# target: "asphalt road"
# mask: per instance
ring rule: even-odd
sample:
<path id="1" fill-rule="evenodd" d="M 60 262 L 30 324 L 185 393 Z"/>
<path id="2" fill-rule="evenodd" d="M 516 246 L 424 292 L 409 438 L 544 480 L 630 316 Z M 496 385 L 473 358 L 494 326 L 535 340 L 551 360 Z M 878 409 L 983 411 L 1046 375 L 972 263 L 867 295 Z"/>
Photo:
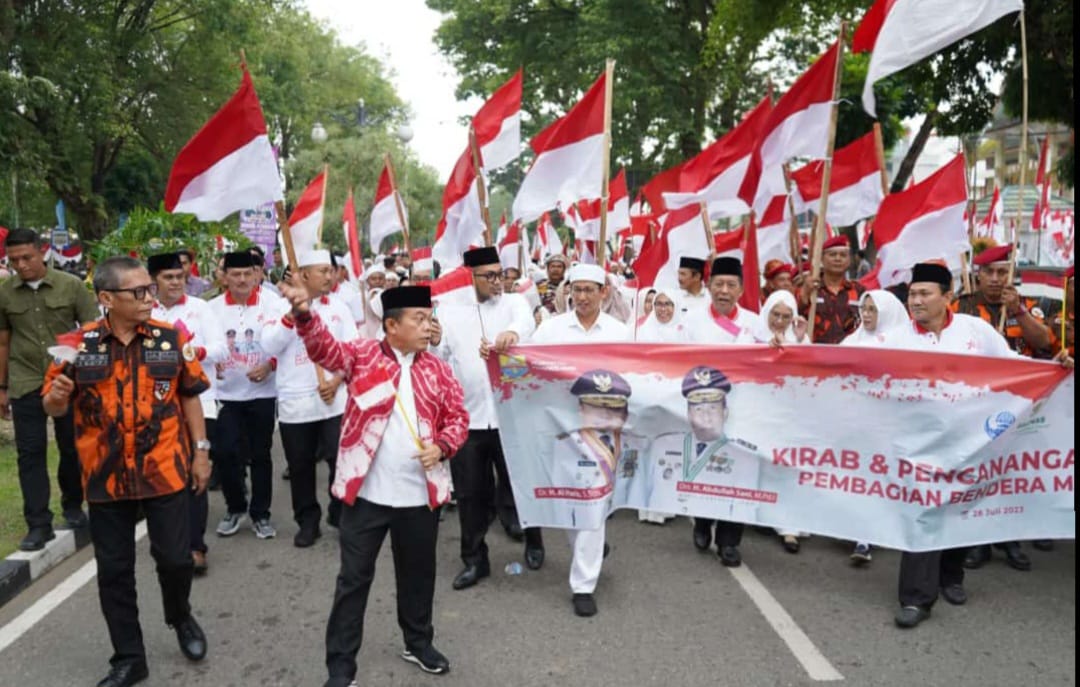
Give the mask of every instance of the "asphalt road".
<path id="1" fill-rule="evenodd" d="M 742 549 L 746 566 L 810 641 L 789 646 L 733 575 L 715 559 L 692 548 L 689 521 L 681 518 L 662 527 L 639 523 L 634 513 L 622 511 L 609 522 L 608 539 L 614 547 L 596 593 L 600 614 L 588 620 L 573 616 L 567 579 L 570 550 L 562 531 L 546 531 L 547 560 L 542 570 L 511 577 L 502 570 L 509 561 L 522 561 L 521 545 L 510 541 L 497 525 L 489 537 L 494 575 L 469 591 L 452 591 L 451 581 L 459 569 L 457 512 L 449 511 L 441 525 L 435 613 L 436 645 L 451 659 L 451 673 L 430 677 L 397 657 L 403 647 L 395 613 L 392 562 L 386 542 L 365 619 L 365 642 L 359 657 L 361 685 L 388 686 L 661 685 L 761 687 L 817 684 L 798 657 L 815 650 L 850 685 L 986 686 L 1075 684 L 1075 543 L 1062 541 L 1050 554 L 1027 548 L 1035 568 L 1026 574 L 1008 568 L 1001 557 L 968 577 L 969 604 L 959 608 L 939 602 L 929 620 L 911 632 L 893 627 L 898 553 L 876 550 L 871 566 L 859 570 L 848 565 L 849 544 L 819 537 L 808 539 L 798 555 L 784 553 L 776 538 L 748 530 Z M 147 539 L 140 542 L 137 574 L 142 622 L 151 674 L 145 685 L 283 686 L 320 685 L 324 682 L 323 640 L 338 565 L 336 533 L 330 529 L 312 549 L 295 549 L 287 484 L 275 478 L 274 516 L 279 538 L 260 542 L 247 527 L 229 540 L 210 535 L 210 575 L 196 580 L 191 600 L 211 643 L 207 659 L 190 665 L 178 651 L 173 632 L 165 627 Z M 89 581 L 33 624 L 0 654 L 0 686 L 94 685 L 107 671 L 110 646 L 96 596 L 96 580 Z M 73 586 L 69 576 L 93 557 L 85 549 L 0 610 L 0 636 L 28 618 L 23 612 L 61 585 Z M 211 531 L 223 511 L 223 498 L 214 492 L 211 502 Z M 791 629 L 782 616 L 777 627 L 786 633 Z M 278 470 L 285 463 L 276 449 Z"/>

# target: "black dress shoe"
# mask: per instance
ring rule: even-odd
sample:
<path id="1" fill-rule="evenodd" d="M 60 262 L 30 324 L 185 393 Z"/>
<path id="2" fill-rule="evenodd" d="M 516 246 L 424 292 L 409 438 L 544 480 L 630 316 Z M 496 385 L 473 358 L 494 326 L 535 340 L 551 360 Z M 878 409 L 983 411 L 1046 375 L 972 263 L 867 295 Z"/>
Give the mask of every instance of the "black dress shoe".
<path id="1" fill-rule="evenodd" d="M 88 523 L 87 515 L 80 509 L 64 511 L 63 516 L 66 527 L 70 529 L 80 529 L 86 527 Z"/>
<path id="2" fill-rule="evenodd" d="M 1024 553 L 1018 542 L 1010 542 L 1000 546 L 1005 551 L 1006 559 L 1006 563 L 1011 567 L 1020 571 L 1030 571 L 1032 566 L 1030 558 Z"/>
<path id="3" fill-rule="evenodd" d="M 693 542 L 695 547 L 700 551 L 706 551 L 711 547 L 712 541 L 712 535 L 711 526 L 700 527 L 695 524 L 693 532 Z"/>
<path id="4" fill-rule="evenodd" d="M 930 609 L 917 606 L 904 606 L 894 615 L 894 620 L 897 626 L 906 629 L 914 628 L 915 627 L 930 616 Z"/>
<path id="5" fill-rule="evenodd" d="M 800 549 L 800 543 L 796 536 L 786 536 L 781 538 L 783 547 L 788 553 L 797 554 Z"/>
<path id="6" fill-rule="evenodd" d="M 298 532 L 294 537 L 294 545 L 299 548 L 305 548 L 310 547 L 322 536 L 320 529 L 317 524 L 313 527 L 307 526 L 302 526 Z"/>
<path id="7" fill-rule="evenodd" d="M 458 590 L 462 590 L 475 585 L 482 579 L 490 576 L 490 565 L 468 565 L 454 579 L 452 585 L 453 589 Z"/>
<path id="8" fill-rule="evenodd" d="M 727 567 L 737 567 L 741 565 L 741 555 L 737 546 L 721 546 L 718 552 L 719 557 L 722 564 Z"/>
<path id="9" fill-rule="evenodd" d="M 539 570 L 543 565 L 545 558 L 545 549 L 541 547 L 526 547 L 524 556 L 527 567 L 532 570 Z"/>
<path id="10" fill-rule="evenodd" d="M 958 584 L 952 584 L 941 587 L 941 596 L 949 603 L 953 605 L 964 605 L 968 599 L 966 592 L 962 585 Z"/>
<path id="11" fill-rule="evenodd" d="M 1047 539 L 1043 539 L 1039 540 L 1032 540 L 1032 546 L 1037 550 L 1045 552 L 1049 552 L 1054 550 L 1054 541 Z"/>
<path id="12" fill-rule="evenodd" d="M 524 540 L 524 532 L 519 523 L 509 523 L 504 525 L 504 530 L 508 537 L 516 542 L 520 542 Z"/>
<path id="13" fill-rule="evenodd" d="M 146 679 L 149 675 L 146 663 L 142 661 L 131 663 L 124 663 L 112 667 L 108 675 L 97 684 L 97 687 L 127 687 L 138 683 Z"/>
<path id="14" fill-rule="evenodd" d="M 981 567 L 991 560 L 992 556 L 991 545 L 979 545 L 971 548 L 967 554 L 963 562 L 963 567 L 969 569 L 977 569 Z"/>
<path id="15" fill-rule="evenodd" d="M 51 525 L 46 525 L 30 528 L 27 534 L 21 541 L 18 547 L 19 550 L 28 552 L 42 550 L 48 541 L 55 539 L 55 534 Z"/>
<path id="16" fill-rule="evenodd" d="M 423 649 L 416 650 L 406 649 L 401 656 L 403 660 L 415 664 L 425 672 L 433 674 L 444 674 L 450 671 L 450 665 L 448 659 L 431 645 L 429 645 Z"/>
<path id="17" fill-rule="evenodd" d="M 205 656 L 207 651 L 207 642 L 205 634 L 192 615 L 179 622 L 174 626 L 181 651 L 189 660 L 196 661 L 202 660 Z"/>
<path id="18" fill-rule="evenodd" d="M 572 601 L 575 614 L 580 617 L 590 617 L 596 615 L 598 609 L 592 594 L 580 593 L 574 593 Z"/>

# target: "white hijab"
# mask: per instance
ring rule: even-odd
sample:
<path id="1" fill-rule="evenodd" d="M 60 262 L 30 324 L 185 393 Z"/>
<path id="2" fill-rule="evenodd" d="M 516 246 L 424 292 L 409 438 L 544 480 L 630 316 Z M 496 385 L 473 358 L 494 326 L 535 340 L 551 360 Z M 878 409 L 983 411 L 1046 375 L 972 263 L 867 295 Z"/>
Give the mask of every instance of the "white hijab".
<path id="1" fill-rule="evenodd" d="M 857 330 L 843 340 L 842 345 L 851 346 L 881 346 L 884 340 L 892 331 L 907 324 L 910 319 L 906 306 L 891 292 L 884 290 L 874 290 L 863 293 L 858 302 L 861 309 L 866 299 L 870 298 L 877 309 L 877 318 L 875 330 L 871 332 L 867 331 L 861 322 Z"/>
<path id="2" fill-rule="evenodd" d="M 681 320 L 682 316 L 680 301 L 677 289 L 656 289 L 653 310 L 643 324 L 637 328 L 636 340 L 640 342 L 665 343 L 681 343 L 687 341 L 686 332 Z M 674 310 L 671 320 L 666 323 L 661 323 L 656 317 L 655 302 L 662 294 L 674 303 Z"/>
<path id="3" fill-rule="evenodd" d="M 756 325 L 751 333 L 755 343 L 770 343 L 775 336 L 769 326 L 769 316 L 773 308 L 781 304 L 790 308 L 793 314 L 792 322 L 785 331 L 781 343 L 793 344 L 800 343 L 807 343 L 806 336 L 800 341 L 796 336 L 794 324 L 795 320 L 798 316 L 798 306 L 794 296 L 791 292 L 785 289 L 774 291 L 767 299 L 761 309 Z"/>

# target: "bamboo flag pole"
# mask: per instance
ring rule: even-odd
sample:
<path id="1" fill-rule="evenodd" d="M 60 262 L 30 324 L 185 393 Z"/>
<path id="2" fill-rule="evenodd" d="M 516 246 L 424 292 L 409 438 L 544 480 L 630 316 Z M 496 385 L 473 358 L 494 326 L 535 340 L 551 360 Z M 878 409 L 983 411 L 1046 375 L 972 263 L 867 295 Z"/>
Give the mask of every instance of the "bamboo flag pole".
<path id="1" fill-rule="evenodd" d="M 790 165 L 784 162 L 783 169 L 789 216 L 789 249 L 791 252 L 799 274 L 801 274 L 803 260 L 798 237 L 798 220 L 796 215 L 792 193 L 792 184 L 790 174 Z"/>
<path id="2" fill-rule="evenodd" d="M 324 164 L 323 171 L 323 185 L 320 204 L 321 212 L 317 232 L 316 247 L 322 246 L 322 238 L 325 215 L 325 207 L 326 195 L 329 179 L 329 164 Z"/>
<path id="3" fill-rule="evenodd" d="M 602 178 L 599 239 L 596 254 L 597 264 L 602 266 L 605 264 L 610 176 L 610 159 L 612 108 L 614 69 L 615 61 L 609 58 L 606 63 L 604 105 L 604 124 L 602 164 Z"/>
<path id="4" fill-rule="evenodd" d="M 707 263 L 711 265 L 712 260 L 715 254 L 715 240 L 712 231 L 711 223 L 708 212 L 708 207 L 705 201 L 700 201 L 700 213 L 706 246 Z"/>
<path id="5" fill-rule="evenodd" d="M 292 274 L 296 274 L 298 267 L 295 250 L 290 230 L 286 216 L 284 200 L 275 201 L 275 211 L 277 218 L 279 231 L 285 249 L 287 262 L 289 269 Z"/>
<path id="6" fill-rule="evenodd" d="M 469 142 L 472 159 L 477 181 L 477 193 L 484 225 L 484 246 L 491 246 L 493 242 L 492 237 L 490 211 L 487 201 L 487 194 L 485 182 L 482 170 L 482 161 L 474 126 L 470 123 L 469 132 Z"/>
<path id="7" fill-rule="evenodd" d="M 523 223 L 519 223 L 518 250 L 518 257 L 517 259 L 518 269 L 520 276 L 524 276 L 524 261 L 525 247 L 527 240 L 527 231 L 525 226 Z"/>
<path id="8" fill-rule="evenodd" d="M 817 301 L 817 291 L 815 280 L 820 272 L 832 168 L 832 161 L 835 145 L 844 45 L 846 22 L 841 22 L 837 45 L 837 53 L 827 145 L 822 178 L 822 189 L 818 212 L 815 222 L 815 230 L 813 243 L 810 282 L 810 306 L 808 318 L 811 342 L 813 343 Z"/>
<path id="9" fill-rule="evenodd" d="M 384 153 L 384 160 L 390 179 L 391 187 L 394 198 L 395 207 L 401 227 L 402 225 L 405 250 L 407 253 L 411 253 L 409 232 L 405 215 L 403 202 L 397 186 L 395 170 L 389 153 Z"/>
<path id="10" fill-rule="evenodd" d="M 1013 247 L 1010 260 L 1007 284 L 1012 284 L 1015 276 L 1018 247 L 1017 233 L 1023 217 L 1026 185 L 1028 119 L 1028 68 L 1025 11 L 1021 9 L 1019 18 L 1020 22 L 1022 66 L 1022 107 L 1021 140 L 1019 155 L 1019 189 L 1016 218 L 1011 233 L 1011 240 Z M 997 330 L 1004 333 L 1007 318 L 1006 308 L 1002 307 Z"/>
<path id="11" fill-rule="evenodd" d="M 975 231 L 975 214 L 976 206 L 974 200 L 974 178 L 975 168 L 974 159 L 972 159 L 970 174 L 965 174 L 965 180 L 968 201 L 967 205 L 968 235 L 969 246 Z M 968 295 L 973 292 L 970 266 L 966 250 L 960 254 L 963 295 Z M 965 164 L 968 162 L 965 150 Z"/>

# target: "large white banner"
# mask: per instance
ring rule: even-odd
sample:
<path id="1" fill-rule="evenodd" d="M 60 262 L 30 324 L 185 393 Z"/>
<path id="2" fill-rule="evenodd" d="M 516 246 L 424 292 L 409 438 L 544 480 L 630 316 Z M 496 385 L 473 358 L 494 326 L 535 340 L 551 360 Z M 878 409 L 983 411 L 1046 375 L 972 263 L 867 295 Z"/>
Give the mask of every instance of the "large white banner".
<path id="1" fill-rule="evenodd" d="M 503 443 L 522 526 L 597 529 L 613 509 L 629 507 L 759 524 L 916 551 L 1008 540 L 1074 537 L 1074 375 L 1049 362 L 827 346 L 795 346 L 784 348 L 623 344 L 619 345 L 523 346 L 489 360 Z"/>

